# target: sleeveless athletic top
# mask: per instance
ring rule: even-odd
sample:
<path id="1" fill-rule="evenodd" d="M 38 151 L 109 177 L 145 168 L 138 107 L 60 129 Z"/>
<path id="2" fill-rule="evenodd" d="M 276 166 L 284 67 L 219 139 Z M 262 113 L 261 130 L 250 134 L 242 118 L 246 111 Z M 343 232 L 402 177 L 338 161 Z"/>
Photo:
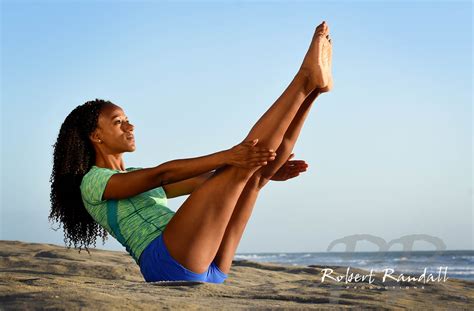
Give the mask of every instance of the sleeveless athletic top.
<path id="1" fill-rule="evenodd" d="M 113 174 L 122 173 L 120 170 L 114 170 L 106 168 L 101 168 L 93 166 L 84 177 L 80 186 L 82 198 L 86 209 L 93 219 L 106 229 L 106 231 L 119 241 L 138 264 L 140 256 L 144 249 L 156 238 L 161 235 L 166 226 L 175 213 L 167 207 L 167 198 L 164 189 L 160 187 L 147 191 L 130 198 L 118 200 L 103 200 L 102 196 L 108 181 Z M 141 169 L 143 168 L 127 168 L 127 172 Z"/>

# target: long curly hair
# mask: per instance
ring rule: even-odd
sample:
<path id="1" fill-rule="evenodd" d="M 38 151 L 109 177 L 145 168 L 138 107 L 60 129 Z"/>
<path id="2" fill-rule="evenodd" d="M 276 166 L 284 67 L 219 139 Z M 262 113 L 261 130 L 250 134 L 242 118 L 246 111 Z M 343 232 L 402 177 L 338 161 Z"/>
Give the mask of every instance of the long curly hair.
<path id="1" fill-rule="evenodd" d="M 54 148 L 52 173 L 50 178 L 51 186 L 50 198 L 51 202 L 51 210 L 48 219 L 58 222 L 63 225 L 64 233 L 64 241 L 68 249 L 73 245 L 81 251 L 83 246 L 90 255 L 88 245 L 96 246 L 97 236 L 101 236 L 104 244 L 108 235 L 104 228 L 94 221 L 83 205 L 80 189 L 80 185 L 83 177 L 95 163 L 95 151 L 89 137 L 97 127 L 99 115 L 105 105 L 114 103 L 105 100 L 97 99 L 78 106 L 67 116 L 60 129 Z"/>

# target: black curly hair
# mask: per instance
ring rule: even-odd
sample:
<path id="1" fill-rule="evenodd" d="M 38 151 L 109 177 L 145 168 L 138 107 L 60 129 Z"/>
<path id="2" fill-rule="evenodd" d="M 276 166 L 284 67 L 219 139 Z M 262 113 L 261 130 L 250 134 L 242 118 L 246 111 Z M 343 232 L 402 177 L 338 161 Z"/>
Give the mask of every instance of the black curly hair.
<path id="1" fill-rule="evenodd" d="M 67 116 L 60 129 L 54 148 L 52 173 L 50 178 L 51 186 L 50 198 L 51 202 L 51 210 L 47 220 L 62 223 L 64 231 L 64 241 L 69 249 L 73 243 L 75 249 L 79 246 L 79 254 L 83 246 L 90 255 L 88 246 L 92 244 L 95 248 L 97 236 L 101 236 L 104 244 L 107 237 L 107 232 L 104 228 L 94 221 L 83 205 L 80 189 L 80 185 L 83 177 L 95 163 L 95 152 L 89 136 L 97 127 L 99 115 L 104 106 L 113 103 L 102 99 L 97 99 L 78 106 Z"/>

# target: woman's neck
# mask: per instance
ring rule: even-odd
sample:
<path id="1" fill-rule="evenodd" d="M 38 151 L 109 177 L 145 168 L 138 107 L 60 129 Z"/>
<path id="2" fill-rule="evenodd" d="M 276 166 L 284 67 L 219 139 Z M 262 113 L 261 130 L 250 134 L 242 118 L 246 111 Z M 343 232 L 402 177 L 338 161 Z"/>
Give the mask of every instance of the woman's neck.
<path id="1" fill-rule="evenodd" d="M 117 154 L 115 155 L 111 154 L 105 155 L 96 153 L 96 158 L 95 165 L 99 167 L 102 167 L 111 169 L 116 170 L 125 171 L 125 165 L 122 156 L 122 154 Z"/>

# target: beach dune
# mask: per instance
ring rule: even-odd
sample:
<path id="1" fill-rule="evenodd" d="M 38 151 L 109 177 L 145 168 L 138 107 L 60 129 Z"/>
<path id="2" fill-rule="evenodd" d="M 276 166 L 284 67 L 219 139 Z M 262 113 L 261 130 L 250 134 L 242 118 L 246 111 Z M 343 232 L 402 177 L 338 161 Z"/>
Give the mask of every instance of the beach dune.
<path id="1" fill-rule="evenodd" d="M 395 281 L 347 284 L 330 280 L 321 283 L 322 269 L 330 267 L 342 275 L 347 271 L 344 267 L 298 266 L 288 266 L 247 261 L 235 261 L 228 278 L 224 284 L 184 283 L 146 283 L 133 259 L 126 252 L 90 249 L 90 255 L 84 250 L 80 253 L 76 250 L 52 244 L 28 243 L 17 241 L 0 241 L 0 310 L 51 309 L 73 310 L 78 309 L 96 309 L 100 310 L 121 309 L 208 309 L 212 308 L 225 309 L 327 309 L 340 308 L 389 309 L 409 308 L 414 309 L 467 309 L 474 304 L 472 287 L 474 282 L 451 279 L 444 282 L 426 284 L 423 288 L 413 288 L 414 283 L 399 283 Z M 361 270 L 350 269 L 354 272 L 367 273 Z"/>

